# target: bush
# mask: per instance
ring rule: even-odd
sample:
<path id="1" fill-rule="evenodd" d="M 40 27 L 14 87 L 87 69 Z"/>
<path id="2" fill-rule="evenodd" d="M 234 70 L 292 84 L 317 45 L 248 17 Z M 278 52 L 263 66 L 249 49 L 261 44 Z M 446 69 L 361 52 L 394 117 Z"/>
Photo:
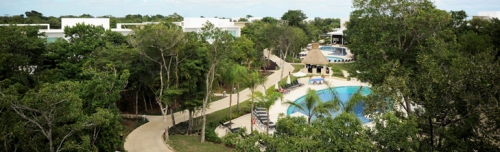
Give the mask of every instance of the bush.
<path id="1" fill-rule="evenodd" d="M 221 140 L 221 142 L 225 145 L 229 147 L 233 147 L 237 144 L 240 139 L 239 140 L 239 135 L 235 133 L 230 132 L 226 134 Z"/>
<path id="2" fill-rule="evenodd" d="M 344 78 L 344 75 L 341 69 L 337 67 L 331 67 L 332 76 L 340 77 Z"/>
<path id="3" fill-rule="evenodd" d="M 218 125 L 218 123 L 212 122 L 210 123 L 209 124 L 207 128 L 206 127 L 205 134 L 206 140 L 214 143 L 221 143 L 221 139 L 220 139 L 215 131 L 215 129 Z"/>

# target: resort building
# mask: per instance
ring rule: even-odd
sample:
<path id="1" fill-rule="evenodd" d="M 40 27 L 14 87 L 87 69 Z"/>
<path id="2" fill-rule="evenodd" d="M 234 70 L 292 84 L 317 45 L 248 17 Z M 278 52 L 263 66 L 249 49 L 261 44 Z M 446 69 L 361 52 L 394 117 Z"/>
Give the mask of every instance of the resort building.
<path id="1" fill-rule="evenodd" d="M 487 19 L 498 18 L 500 19 L 500 11 L 481 11 L 483 12 L 478 12 L 478 15 L 477 16 L 473 16 L 473 18 Z"/>
<path id="2" fill-rule="evenodd" d="M 52 42 L 59 38 L 64 38 L 64 29 L 67 27 L 72 27 L 79 23 L 83 23 L 98 26 L 102 26 L 105 30 L 109 30 L 121 33 L 121 34 L 126 35 L 131 34 L 132 30 L 131 26 L 135 27 L 139 26 L 143 26 L 149 24 L 156 24 L 160 22 L 127 23 L 117 23 L 115 28 L 110 28 L 110 18 L 61 18 L 61 29 L 51 29 L 49 24 L 16 24 L 16 26 L 38 26 L 42 28 L 38 32 L 44 32 L 46 36 L 48 42 Z M 236 37 L 239 37 L 241 33 L 241 25 L 235 25 L 235 22 L 230 22 L 230 19 L 208 18 L 184 18 L 183 22 L 174 22 L 174 24 L 181 26 L 184 32 L 200 32 L 205 23 L 209 22 L 213 24 L 217 28 L 228 31 L 231 34 Z M 0 26 L 10 26 L 10 24 L 0 24 Z"/>
<path id="3" fill-rule="evenodd" d="M 349 18 L 341 18 L 340 21 L 340 28 L 334 28 L 332 32 L 328 32 L 327 34 L 330 38 L 331 36 L 331 44 L 335 44 L 344 45 L 343 34 L 343 32 L 346 28 L 346 24 L 349 20 Z"/>
<path id="4" fill-rule="evenodd" d="M 241 28 L 240 26 L 236 26 L 235 23 L 230 21 L 230 19 L 210 18 L 183 18 L 185 19 L 181 22 L 173 22 L 176 24 L 182 27 L 182 28 L 184 32 L 201 32 L 201 28 L 205 25 L 205 23 L 209 22 L 215 26 L 217 28 L 228 31 L 230 34 L 236 37 L 240 37 L 241 32 Z"/>

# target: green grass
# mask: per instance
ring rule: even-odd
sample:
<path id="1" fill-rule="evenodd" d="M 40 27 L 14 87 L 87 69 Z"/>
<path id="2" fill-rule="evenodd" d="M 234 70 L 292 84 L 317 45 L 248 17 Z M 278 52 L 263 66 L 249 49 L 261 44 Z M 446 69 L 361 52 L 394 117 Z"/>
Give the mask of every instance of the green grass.
<path id="1" fill-rule="evenodd" d="M 304 68 L 304 64 L 291 64 L 294 68 L 293 74 L 294 73 L 295 73 L 299 71 Z"/>
<path id="2" fill-rule="evenodd" d="M 330 67 L 336 67 L 342 70 L 343 70 L 350 71 L 348 70 L 352 67 L 352 63 L 341 63 L 333 64 L 331 63 L 327 65 Z"/>
<path id="3" fill-rule="evenodd" d="M 200 143 L 200 141 L 201 137 L 197 135 L 171 135 L 168 144 L 178 152 L 229 152 L 234 150 L 225 146 L 221 144 L 217 144 L 210 142 Z"/>
<path id="4" fill-rule="evenodd" d="M 170 135 L 169 145 L 176 151 L 181 152 L 197 152 L 201 151 L 205 152 L 210 152 L 214 151 L 215 152 L 231 151 L 234 149 L 224 146 L 225 145 L 206 141 L 205 143 L 200 143 L 200 135 Z M 218 123 L 222 119 L 229 117 L 229 108 L 226 108 L 206 115 L 207 125 L 213 122 Z M 240 102 L 240 111 L 237 111 L 237 106 L 232 106 L 233 110 L 233 119 L 242 115 L 244 111 L 250 111 L 249 106 L 250 108 L 250 103 L 247 99 L 247 101 Z M 194 123 L 195 121 L 193 129 L 198 130 L 202 128 L 202 117 L 198 117 L 193 119 Z M 233 102 L 237 102 L 234 99 Z"/>
<path id="5" fill-rule="evenodd" d="M 212 122 L 218 123 L 219 121 L 220 120 L 229 117 L 229 106 L 228 108 L 222 109 L 220 110 L 206 115 L 206 120 L 207 120 L 206 124 L 208 124 Z M 240 111 L 237 111 L 237 107 L 236 105 L 232 106 L 233 118 L 236 118 L 237 113 L 240 112 L 240 114 L 244 111 L 250 111 L 249 106 L 250 108 L 250 103 L 247 99 L 247 101 L 240 102 Z M 198 117 L 193 120 L 195 122 L 193 128 L 194 130 L 201 129 L 202 127 L 202 123 L 195 123 L 197 122 L 201 122 L 202 118 L 203 117 Z M 236 102 L 236 98 L 233 98 L 233 102 Z"/>

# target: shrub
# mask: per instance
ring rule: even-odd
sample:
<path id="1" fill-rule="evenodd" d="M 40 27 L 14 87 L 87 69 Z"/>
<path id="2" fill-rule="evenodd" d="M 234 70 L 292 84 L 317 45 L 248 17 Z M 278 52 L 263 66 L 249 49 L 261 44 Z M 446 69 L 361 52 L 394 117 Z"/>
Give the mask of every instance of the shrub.
<path id="1" fill-rule="evenodd" d="M 221 142 L 225 145 L 229 147 L 233 147 L 237 144 L 240 139 L 239 140 L 239 135 L 235 133 L 230 132 L 226 134 L 221 140 Z"/>
<path id="2" fill-rule="evenodd" d="M 217 128 L 217 123 L 211 123 L 210 122 L 209 127 L 206 128 L 205 133 L 206 140 L 214 143 L 221 143 L 221 139 L 220 139 L 215 131 L 216 126 Z M 215 127 L 212 126 L 216 125 L 215 126 Z"/>
<path id="3" fill-rule="evenodd" d="M 342 77 L 343 79 L 344 75 L 342 71 L 339 67 L 331 67 L 332 76 Z"/>

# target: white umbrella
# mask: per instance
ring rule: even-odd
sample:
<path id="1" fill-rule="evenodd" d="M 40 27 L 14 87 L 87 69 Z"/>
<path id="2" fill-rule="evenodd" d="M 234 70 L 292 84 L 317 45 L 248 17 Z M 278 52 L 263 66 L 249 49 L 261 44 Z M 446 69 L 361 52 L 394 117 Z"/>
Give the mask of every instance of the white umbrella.
<path id="1" fill-rule="evenodd" d="M 293 76 L 297 77 L 301 77 L 306 76 L 306 74 L 300 71 L 298 72 L 293 74 Z"/>
<path id="2" fill-rule="evenodd" d="M 305 117 L 307 120 L 308 116 L 304 114 L 299 112 L 296 112 L 289 115 L 292 117 Z"/>
<path id="3" fill-rule="evenodd" d="M 279 89 L 278 82 L 276 82 L 275 87 L 276 91 L 277 90 Z"/>
<path id="4" fill-rule="evenodd" d="M 290 76 L 288 74 L 287 83 L 287 84 L 291 84 Z"/>

